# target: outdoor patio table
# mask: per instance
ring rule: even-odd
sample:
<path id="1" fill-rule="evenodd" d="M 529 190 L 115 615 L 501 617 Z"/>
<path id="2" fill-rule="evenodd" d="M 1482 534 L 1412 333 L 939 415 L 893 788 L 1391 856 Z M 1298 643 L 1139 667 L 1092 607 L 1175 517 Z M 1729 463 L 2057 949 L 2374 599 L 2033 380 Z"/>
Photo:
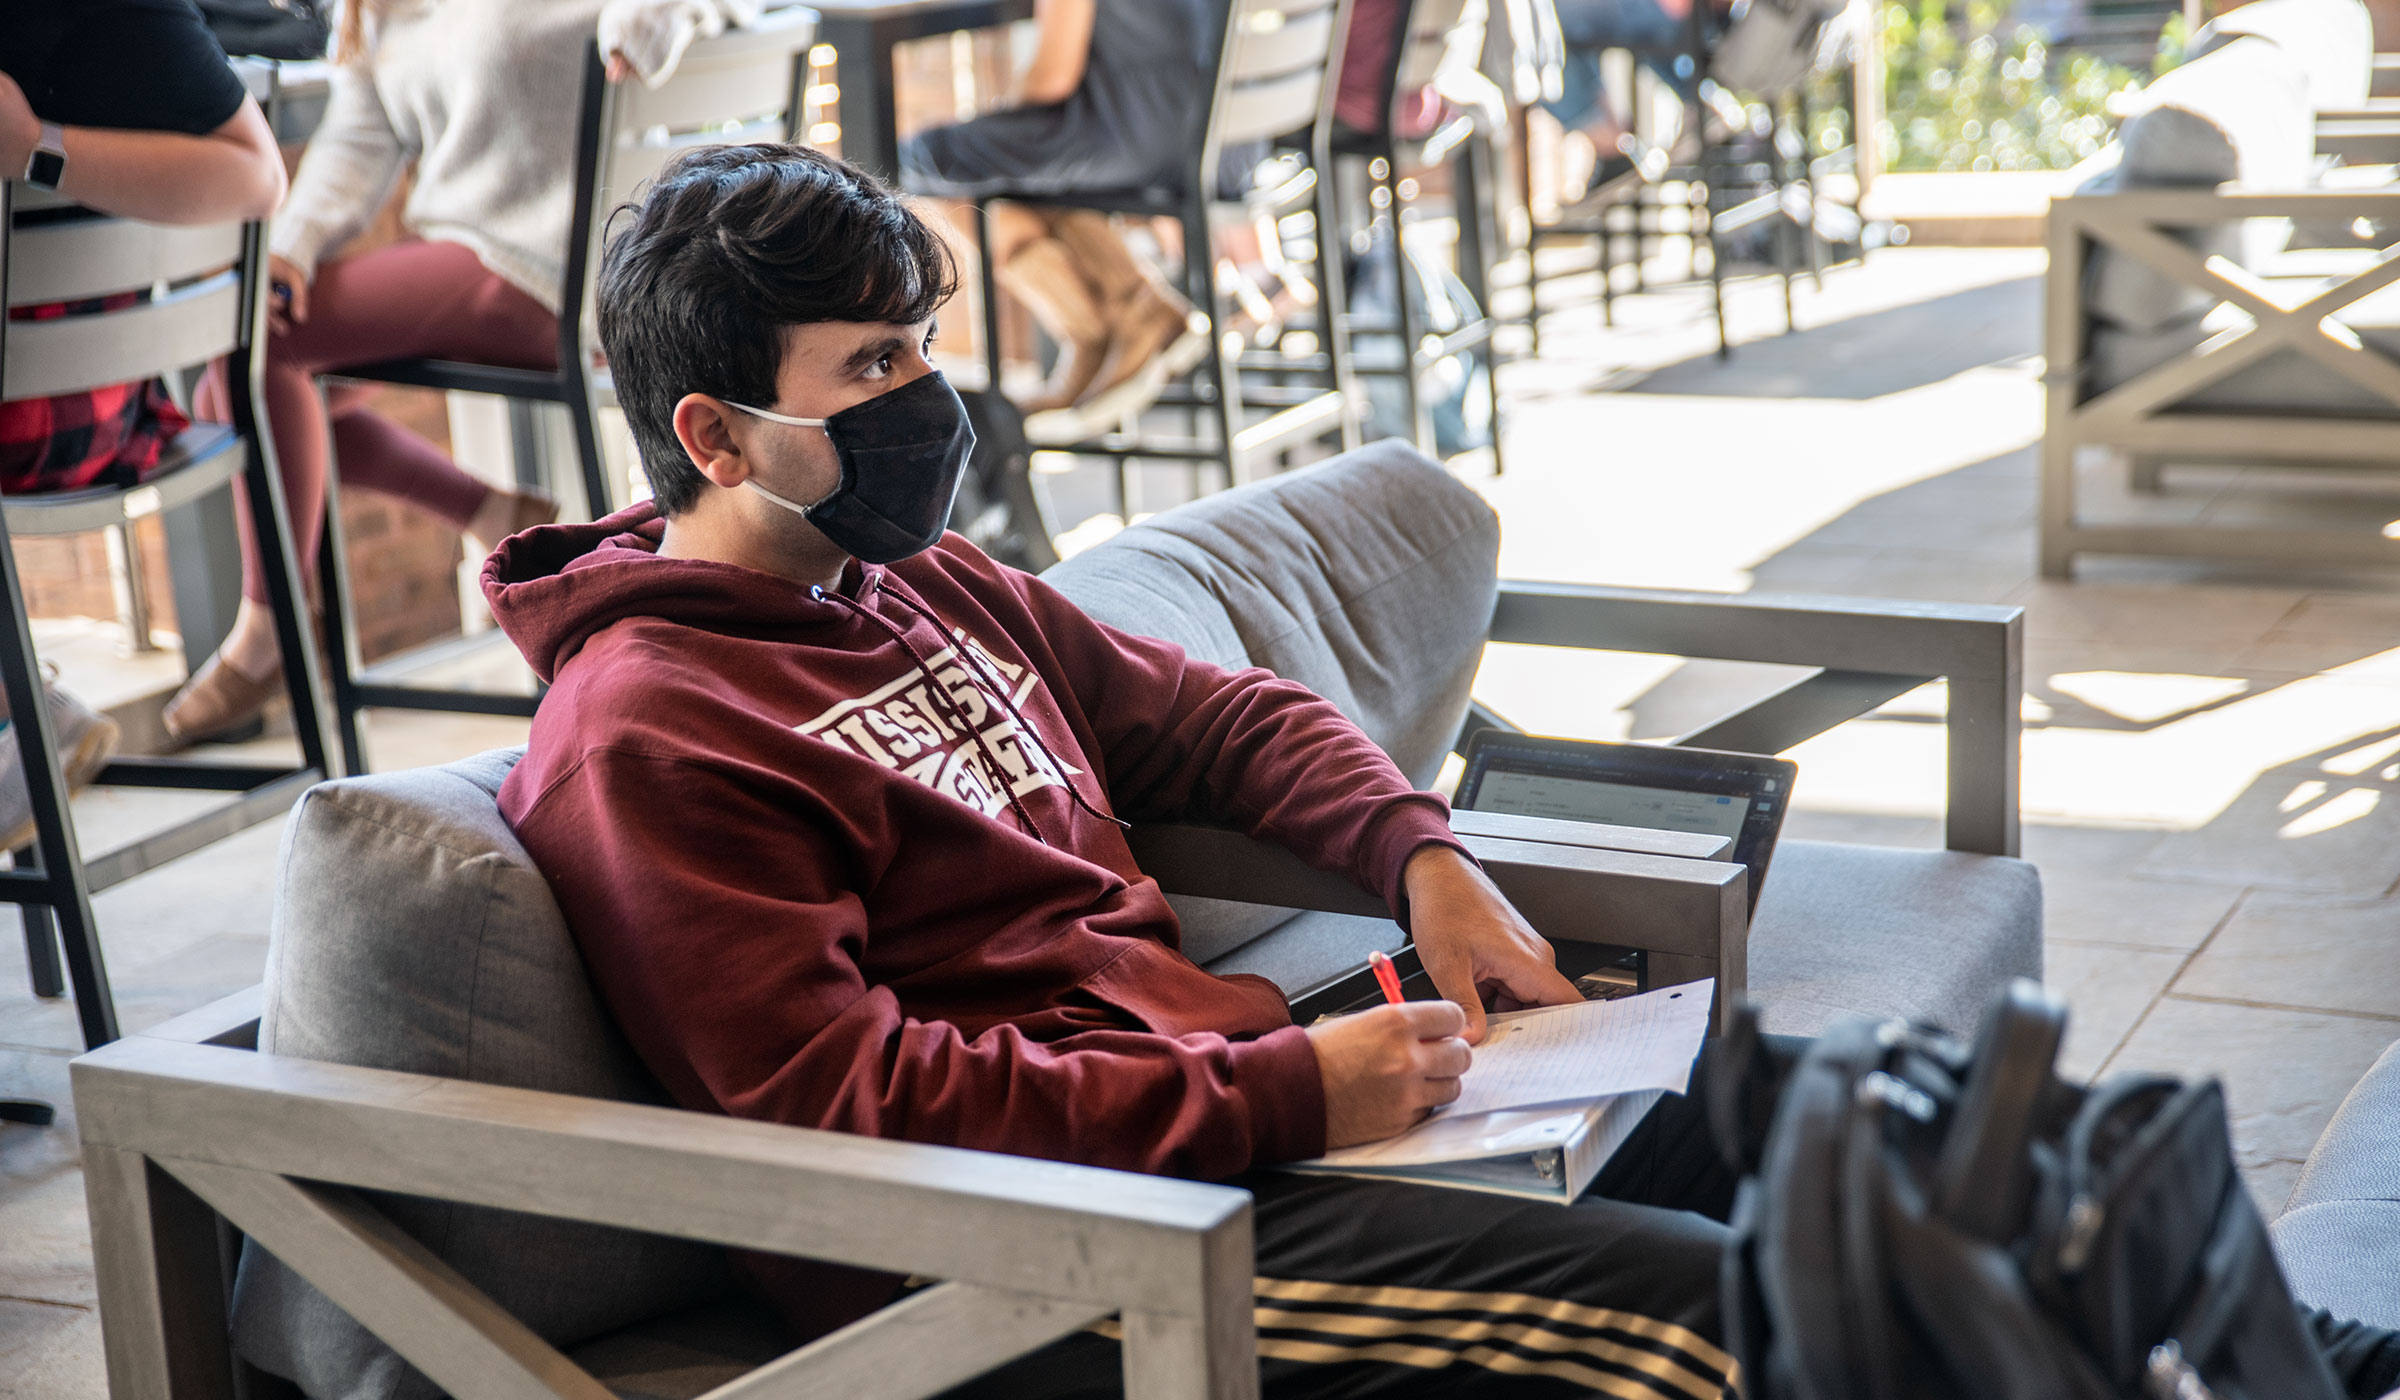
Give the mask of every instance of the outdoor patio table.
<path id="1" fill-rule="evenodd" d="M 835 48 L 842 154 L 850 163 L 886 178 L 895 175 L 898 140 L 893 78 L 893 50 L 897 44 L 938 34 L 1003 25 L 1032 17 L 1033 0 L 810 0 L 819 15 L 818 41 Z"/>

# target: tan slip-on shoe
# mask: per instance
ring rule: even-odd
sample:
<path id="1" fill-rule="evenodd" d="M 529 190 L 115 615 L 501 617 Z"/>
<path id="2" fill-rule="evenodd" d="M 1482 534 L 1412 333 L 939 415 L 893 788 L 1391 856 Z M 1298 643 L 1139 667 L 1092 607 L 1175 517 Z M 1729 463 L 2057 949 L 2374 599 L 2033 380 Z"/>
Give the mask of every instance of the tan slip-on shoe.
<path id="1" fill-rule="evenodd" d="M 169 702 L 162 714 L 163 725 L 172 738 L 195 743 L 225 733 L 257 719 L 270 701 L 283 690 L 280 662 L 264 677 L 252 678 L 227 662 L 221 652 L 211 656 L 198 673 L 192 676 Z"/>

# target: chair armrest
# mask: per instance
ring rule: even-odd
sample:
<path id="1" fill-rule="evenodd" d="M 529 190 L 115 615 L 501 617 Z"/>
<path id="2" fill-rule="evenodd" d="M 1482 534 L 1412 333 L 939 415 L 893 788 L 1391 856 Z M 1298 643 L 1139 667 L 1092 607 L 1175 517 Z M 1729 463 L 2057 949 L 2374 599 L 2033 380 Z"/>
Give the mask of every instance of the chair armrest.
<path id="1" fill-rule="evenodd" d="M 354 1193 L 383 1190 L 944 1279 L 943 1300 L 917 1310 L 960 1314 L 962 1335 L 950 1346 L 923 1337 L 923 1317 L 886 1327 L 879 1313 L 794 1355 L 899 1365 L 912 1349 L 976 1354 L 915 1363 L 961 1380 L 1109 1312 L 1121 1312 L 1150 1369 L 1169 1352 L 1188 1364 L 1189 1382 L 1147 1389 L 1222 1400 L 1254 1398 L 1249 1286 L 1252 1251 L 1248 1194 L 1230 1187 L 348 1066 L 135 1035 L 82 1056 L 72 1066 L 116 1393 L 187 1393 L 169 1385 L 128 1392 L 122 1385 L 179 1369 L 177 1330 L 199 1329 L 223 1278 L 194 1260 L 213 1245 L 212 1208 L 277 1253 L 453 1393 L 577 1395 L 603 1391 L 523 1389 L 524 1378 L 574 1368 Z"/>
<path id="2" fill-rule="evenodd" d="M 1949 780 L 1945 839 L 1949 849 L 2004 855 L 2017 854 L 2020 711 L 2022 684 L 2022 609 L 2002 606 L 1765 594 L 1721 594 L 1504 580 L 1489 633 L 1490 641 L 1815 667 L 1818 671 L 1758 703 L 1676 739 L 1679 744 L 1774 754 L 1937 678 L 1947 682 Z M 1479 708 L 1469 726 L 1498 718 Z"/>
<path id="3" fill-rule="evenodd" d="M 255 1050 L 264 1004 L 264 983 L 256 984 L 160 1024 L 132 1034 L 158 1040 Z"/>
<path id="4" fill-rule="evenodd" d="M 1716 978 L 1720 1011 L 1738 1004 L 1746 990 L 1747 868 L 1735 863 L 1461 832 L 1460 839 L 1531 925 L 1550 940 L 1591 942 L 1644 950 L 1653 987 Z M 1384 902 L 1341 876 L 1310 867 L 1286 849 L 1230 830 L 1190 826 L 1137 826 L 1129 837 L 1138 865 L 1172 893 L 1382 918 L 1392 913 Z"/>
<path id="5" fill-rule="evenodd" d="M 2052 198 L 2049 217 L 2053 225 L 2103 215 L 2112 219 L 2144 222 L 2171 227 L 2203 225 L 2239 218 L 2267 217 L 2318 220 L 2391 217 L 2400 202 L 2400 189 L 2261 191 L 2218 189 L 2144 189 L 2110 193 L 2079 194 Z"/>
<path id="6" fill-rule="evenodd" d="M 81 1056 L 71 1066 L 83 1139 L 89 1145 L 137 1151 L 168 1165 L 188 1159 L 329 1183 L 566 1218 L 710 1242 L 1073 1298 L 1175 1308 L 1179 1298 L 1144 1267 L 1145 1250 L 1177 1251 L 1247 1216 L 1248 1195 L 1240 1190 L 1138 1174 L 222 1048 L 130 1037 Z"/>
<path id="7" fill-rule="evenodd" d="M 2390 110 L 2320 112 L 2315 122 L 2315 148 L 2318 155 L 2338 157 L 2353 165 L 2385 164 L 2393 161 L 2400 150 L 2400 119 Z"/>

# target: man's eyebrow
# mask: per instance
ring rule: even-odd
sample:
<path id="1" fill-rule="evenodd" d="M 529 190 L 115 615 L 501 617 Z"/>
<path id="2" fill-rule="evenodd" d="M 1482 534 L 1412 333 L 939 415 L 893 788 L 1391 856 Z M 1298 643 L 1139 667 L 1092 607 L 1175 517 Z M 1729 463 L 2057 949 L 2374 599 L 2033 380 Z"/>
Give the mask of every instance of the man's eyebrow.
<path id="1" fill-rule="evenodd" d="M 856 350 L 843 362 L 841 373 L 854 373 L 889 355 L 903 353 L 911 347 L 909 338 L 899 336 L 887 336 L 869 343 Z"/>

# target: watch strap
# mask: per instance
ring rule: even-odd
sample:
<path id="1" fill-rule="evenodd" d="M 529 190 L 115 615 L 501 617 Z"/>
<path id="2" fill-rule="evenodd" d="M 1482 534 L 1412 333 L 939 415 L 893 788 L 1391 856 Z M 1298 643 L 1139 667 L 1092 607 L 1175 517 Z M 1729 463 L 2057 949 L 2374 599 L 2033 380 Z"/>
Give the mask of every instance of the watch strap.
<path id="1" fill-rule="evenodd" d="M 58 123 L 45 121 L 40 124 L 40 133 L 36 145 L 29 158 L 23 177 L 26 183 L 35 187 L 55 191 L 63 180 L 67 161 L 63 129 Z"/>

